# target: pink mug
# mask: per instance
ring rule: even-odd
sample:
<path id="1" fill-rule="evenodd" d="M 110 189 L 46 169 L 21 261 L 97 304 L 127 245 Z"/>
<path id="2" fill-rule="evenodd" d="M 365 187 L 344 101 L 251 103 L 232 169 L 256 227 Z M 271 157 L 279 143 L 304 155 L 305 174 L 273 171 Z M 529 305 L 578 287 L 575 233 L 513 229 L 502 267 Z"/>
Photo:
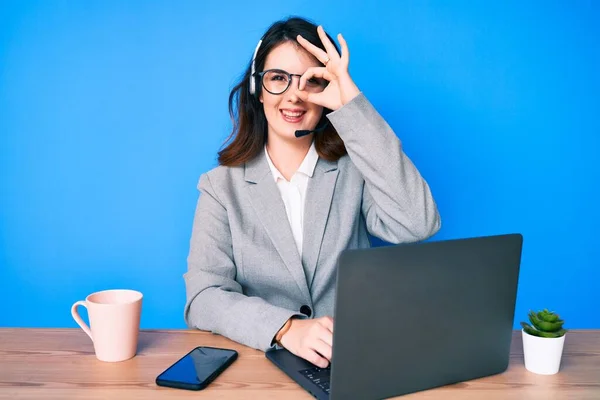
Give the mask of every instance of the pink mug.
<path id="1" fill-rule="evenodd" d="M 92 340 L 97 358 L 102 361 L 113 362 L 123 361 L 134 357 L 137 351 L 138 337 L 143 294 L 133 290 L 105 290 L 88 295 L 85 301 L 78 301 L 74 303 L 71 309 L 72 316 L 78 324 Z M 81 305 L 87 308 L 90 326 L 88 327 L 79 315 L 76 307 Z"/>

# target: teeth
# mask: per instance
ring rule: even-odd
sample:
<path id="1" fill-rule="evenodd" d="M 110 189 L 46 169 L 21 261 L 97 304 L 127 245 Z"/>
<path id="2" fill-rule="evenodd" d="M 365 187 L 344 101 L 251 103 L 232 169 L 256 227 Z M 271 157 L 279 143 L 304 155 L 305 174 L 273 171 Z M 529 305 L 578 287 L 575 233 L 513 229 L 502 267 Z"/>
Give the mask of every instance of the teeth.
<path id="1" fill-rule="evenodd" d="M 293 112 L 282 110 L 283 115 L 284 115 L 288 117 L 297 117 L 301 116 L 304 112 Z"/>

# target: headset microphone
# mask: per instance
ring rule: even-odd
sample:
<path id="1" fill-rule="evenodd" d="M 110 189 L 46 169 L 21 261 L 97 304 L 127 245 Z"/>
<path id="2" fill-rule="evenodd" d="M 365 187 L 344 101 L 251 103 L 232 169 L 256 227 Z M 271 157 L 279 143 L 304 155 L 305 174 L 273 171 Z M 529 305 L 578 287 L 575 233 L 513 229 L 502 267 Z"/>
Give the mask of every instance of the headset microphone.
<path id="1" fill-rule="evenodd" d="M 315 130 L 296 130 L 295 132 L 295 136 L 298 138 L 308 135 L 312 133 L 320 132 L 326 128 L 329 122 L 329 120 L 326 120 L 325 124 L 322 127 L 314 129 Z"/>

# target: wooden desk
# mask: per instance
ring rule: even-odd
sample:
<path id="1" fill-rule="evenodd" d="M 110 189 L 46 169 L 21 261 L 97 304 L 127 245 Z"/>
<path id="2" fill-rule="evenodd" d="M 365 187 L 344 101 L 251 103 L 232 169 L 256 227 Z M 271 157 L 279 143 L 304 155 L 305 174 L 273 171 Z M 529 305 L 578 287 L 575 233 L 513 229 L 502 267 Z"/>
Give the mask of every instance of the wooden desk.
<path id="1" fill-rule="evenodd" d="M 99 362 L 95 357 L 91 341 L 81 329 L 0 329 L 0 399 L 141 399 L 145 400 L 175 398 L 246 399 L 311 399 L 312 397 L 267 360 L 262 352 L 245 347 L 222 337 L 199 331 L 141 331 L 138 355 L 130 360 L 118 363 Z M 545 376 L 532 374 L 524 368 L 520 331 L 514 331 L 509 369 L 505 373 L 480 379 L 406 395 L 401 399 L 479 399 L 600 399 L 600 331 L 570 331 L 566 339 L 561 371 L 557 375 Z M 202 392 L 197 392 L 157 387 L 154 382 L 157 375 L 187 352 L 198 345 L 233 348 L 239 352 L 238 360 Z"/>

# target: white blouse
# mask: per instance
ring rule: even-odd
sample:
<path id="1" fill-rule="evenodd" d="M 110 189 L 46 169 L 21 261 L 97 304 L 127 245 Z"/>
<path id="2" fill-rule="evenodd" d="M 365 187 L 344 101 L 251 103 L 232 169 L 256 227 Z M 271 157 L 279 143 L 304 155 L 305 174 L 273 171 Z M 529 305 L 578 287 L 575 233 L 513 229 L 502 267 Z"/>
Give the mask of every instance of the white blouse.
<path id="1" fill-rule="evenodd" d="M 274 165 L 269 156 L 266 146 L 265 147 L 265 152 L 268 163 L 275 181 L 280 192 L 283 200 L 288 218 L 300 257 L 302 257 L 303 229 L 303 220 L 305 199 L 309 178 L 312 178 L 318 159 L 318 155 L 313 141 L 307 154 L 298 169 L 288 182 Z"/>

